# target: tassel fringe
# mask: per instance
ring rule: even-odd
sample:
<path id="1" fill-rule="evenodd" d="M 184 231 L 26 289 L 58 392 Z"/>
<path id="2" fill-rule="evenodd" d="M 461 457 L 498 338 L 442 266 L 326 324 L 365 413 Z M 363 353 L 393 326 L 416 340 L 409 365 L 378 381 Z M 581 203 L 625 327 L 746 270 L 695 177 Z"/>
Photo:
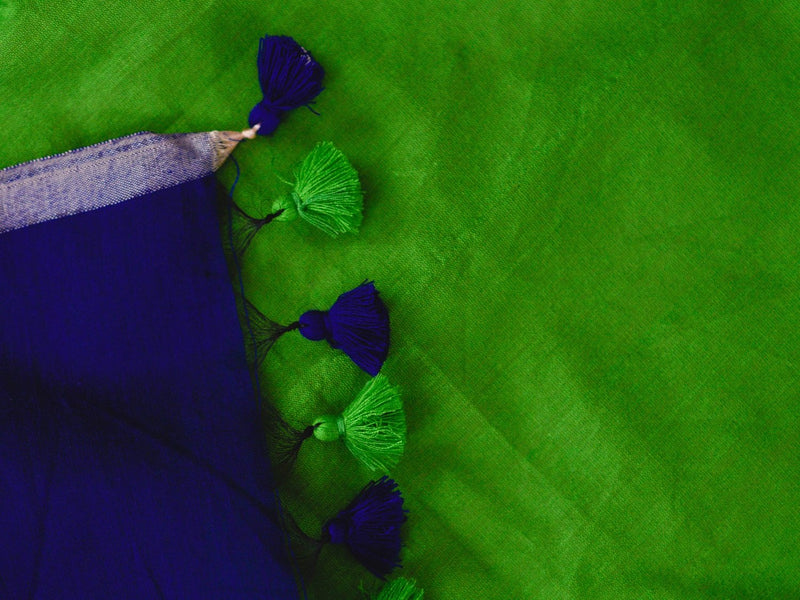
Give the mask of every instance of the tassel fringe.
<path id="1" fill-rule="evenodd" d="M 416 581 L 402 577 L 400 577 L 386 584 L 374 600 L 423 600 L 424 591 L 416 586 Z"/>
<path id="2" fill-rule="evenodd" d="M 290 203 L 288 198 L 279 198 L 273 205 L 272 211 L 284 210 L 277 220 L 290 221 L 299 215 L 302 219 L 333 237 L 343 233 L 357 233 L 362 221 L 363 196 L 357 172 L 344 155 L 331 142 L 320 142 L 315 147 L 297 168 L 295 172 L 295 184 Z"/>
<path id="3" fill-rule="evenodd" d="M 287 326 L 281 325 L 265 317 L 249 300 L 245 299 L 252 329 L 253 339 L 249 336 L 245 337 L 248 358 L 251 362 L 254 369 L 258 369 L 274 344 L 281 336 L 290 331 L 298 329 L 300 325 L 298 321 Z"/>
<path id="4" fill-rule="evenodd" d="M 382 579 L 396 568 L 401 566 L 400 553 L 402 546 L 400 535 L 400 527 L 406 520 L 406 511 L 403 507 L 403 499 L 396 482 L 385 476 L 378 481 L 372 481 L 357 495 L 345 509 L 327 523 L 324 529 L 326 538 L 330 543 L 346 545 L 355 558 L 374 575 Z"/>

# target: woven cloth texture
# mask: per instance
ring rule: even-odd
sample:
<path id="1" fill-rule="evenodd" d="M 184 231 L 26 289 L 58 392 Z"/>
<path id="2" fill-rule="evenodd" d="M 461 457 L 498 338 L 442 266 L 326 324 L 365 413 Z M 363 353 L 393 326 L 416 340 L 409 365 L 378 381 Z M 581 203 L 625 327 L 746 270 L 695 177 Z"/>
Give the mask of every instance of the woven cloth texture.
<path id="1" fill-rule="evenodd" d="M 236 197 L 249 212 L 267 211 L 297 162 L 320 140 L 332 140 L 362 173 L 366 210 L 360 235 L 333 240 L 302 223 L 272 223 L 256 236 L 243 261 L 247 296 L 268 317 L 288 324 L 305 309 L 324 307 L 366 278 L 374 279 L 391 312 L 393 346 L 383 371 L 404 391 L 409 433 L 406 455 L 391 475 L 401 484 L 409 509 L 403 574 L 417 578 L 429 599 L 794 598 L 800 588 L 799 436 L 800 282 L 799 222 L 800 106 L 797 102 L 800 12 L 797 2 L 531 0 L 441 2 L 270 1 L 102 2 L 3 0 L 0 4 L 1 167 L 142 130 L 170 133 L 242 128 L 259 96 L 255 65 L 258 38 L 266 33 L 292 35 L 324 65 L 328 80 L 314 109 L 294 111 L 271 138 L 245 143 L 235 152 L 243 170 Z M 343 355 L 292 333 L 276 343 L 260 374 L 265 393 L 296 426 L 345 406 L 366 379 Z M 308 441 L 281 498 L 306 530 L 313 533 L 372 477 L 342 447 Z M 377 584 L 340 549 L 326 547 L 308 591 L 316 599 L 351 598 Z M 235 175 L 228 165 L 220 175 L 229 184 Z"/>

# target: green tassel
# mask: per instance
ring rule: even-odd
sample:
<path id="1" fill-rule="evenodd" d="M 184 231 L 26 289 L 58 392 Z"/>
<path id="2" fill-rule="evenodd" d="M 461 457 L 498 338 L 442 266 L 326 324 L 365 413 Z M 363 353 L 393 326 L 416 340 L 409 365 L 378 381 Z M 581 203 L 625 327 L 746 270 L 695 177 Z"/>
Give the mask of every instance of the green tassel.
<path id="1" fill-rule="evenodd" d="M 424 591 L 416 587 L 416 581 L 400 577 L 385 585 L 374 600 L 422 600 Z"/>
<path id="2" fill-rule="evenodd" d="M 342 233 L 357 232 L 362 220 L 363 196 L 357 172 L 344 155 L 330 142 L 319 142 L 295 171 L 295 182 L 291 197 L 285 196 L 278 198 L 273 204 L 272 209 L 273 213 L 280 213 L 274 219 L 281 221 L 292 221 L 299 215 L 304 220 L 334 237 Z"/>
<path id="3" fill-rule="evenodd" d="M 352 454 L 370 469 L 388 471 L 399 461 L 404 449 L 406 438 L 406 425 L 402 402 L 397 388 L 391 385 L 385 375 L 380 374 L 368 382 L 353 401 L 344 411 L 341 416 L 327 415 L 318 418 L 313 422 L 315 437 L 323 441 L 332 441 L 342 438 Z"/>

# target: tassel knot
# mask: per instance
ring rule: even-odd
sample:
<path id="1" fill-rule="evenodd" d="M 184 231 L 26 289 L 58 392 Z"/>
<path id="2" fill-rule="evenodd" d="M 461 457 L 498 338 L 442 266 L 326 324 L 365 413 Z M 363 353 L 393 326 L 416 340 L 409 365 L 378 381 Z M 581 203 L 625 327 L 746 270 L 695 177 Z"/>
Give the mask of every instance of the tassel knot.
<path id="1" fill-rule="evenodd" d="M 262 101 L 255 105 L 251 111 L 248 120 L 251 125 L 260 124 L 259 132 L 265 132 L 259 135 L 269 135 L 276 130 L 280 123 L 283 112 L 268 106 Z"/>
<path id="2" fill-rule="evenodd" d="M 338 545 L 346 543 L 347 537 L 347 532 L 348 524 L 344 521 L 335 517 L 327 523 L 326 530 L 329 543 Z"/>
<path id="3" fill-rule="evenodd" d="M 275 220 L 285 222 L 290 222 L 295 220 L 298 216 L 298 212 L 293 198 L 288 195 L 282 195 L 275 200 L 272 205 L 272 210 L 275 215 Z"/>
<path id="4" fill-rule="evenodd" d="M 324 415 L 314 420 L 313 436 L 322 441 L 335 441 L 346 437 L 346 425 L 343 417 L 334 415 Z"/>
<path id="5" fill-rule="evenodd" d="M 302 314 L 299 319 L 301 335 L 311 341 L 320 341 L 326 339 L 333 349 L 337 347 L 331 333 L 331 325 L 329 313 L 327 311 L 311 310 Z"/>

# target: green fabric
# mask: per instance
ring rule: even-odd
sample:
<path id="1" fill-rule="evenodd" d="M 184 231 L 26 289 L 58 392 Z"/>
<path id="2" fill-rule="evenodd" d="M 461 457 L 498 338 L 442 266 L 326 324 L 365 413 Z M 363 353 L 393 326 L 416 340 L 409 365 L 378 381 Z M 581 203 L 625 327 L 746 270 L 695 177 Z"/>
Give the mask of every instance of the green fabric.
<path id="1" fill-rule="evenodd" d="M 296 110 L 271 139 L 248 142 L 236 151 L 243 173 L 236 195 L 246 209 L 268 211 L 298 161 L 320 140 L 332 140 L 359 169 L 366 197 L 361 234 L 332 239 L 302 221 L 269 224 L 245 254 L 246 286 L 251 299 L 269 318 L 288 323 L 308 308 L 325 306 L 367 277 L 375 279 L 391 311 L 394 344 L 384 371 L 402 389 L 408 420 L 407 453 L 392 474 L 401 483 L 410 511 L 404 573 L 417 579 L 429 599 L 626 598 L 794 598 L 800 588 L 800 455 L 800 366 L 799 133 L 800 8 L 796 2 L 521 0 L 442 3 L 431 0 L 373 3 L 333 0 L 286 2 L 4 0 L 0 2 L 1 166 L 144 129 L 167 132 L 243 127 L 259 93 L 254 64 L 258 38 L 266 32 L 292 34 L 324 64 L 329 78 L 316 106 L 322 116 Z M 365 376 L 341 354 L 290 333 L 277 343 L 263 366 L 263 387 L 296 426 L 341 409 L 365 383 Z M 341 445 L 307 442 L 282 496 L 303 527 L 314 532 L 372 476 Z M 313 599 L 355 598 L 360 581 L 371 591 L 379 586 L 339 548 L 325 548 L 309 590 Z"/>

